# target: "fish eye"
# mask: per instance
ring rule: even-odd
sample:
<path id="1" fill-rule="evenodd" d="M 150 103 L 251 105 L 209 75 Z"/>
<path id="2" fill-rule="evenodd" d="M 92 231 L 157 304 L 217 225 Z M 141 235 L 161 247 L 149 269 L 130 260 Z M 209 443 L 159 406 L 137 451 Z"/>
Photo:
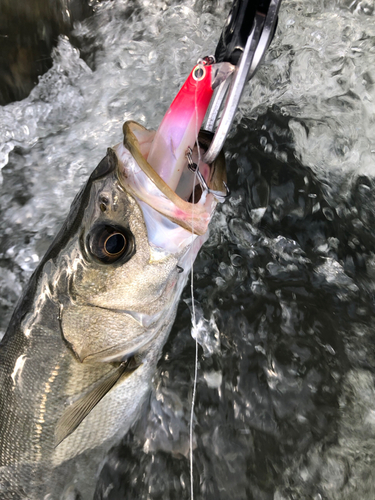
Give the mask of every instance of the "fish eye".
<path id="1" fill-rule="evenodd" d="M 117 261 L 121 258 L 121 262 L 128 260 L 134 253 L 134 240 L 130 231 L 124 228 L 106 225 L 99 225 L 94 227 L 87 236 L 86 244 L 90 254 L 102 263 L 113 263 Z"/>
<path id="2" fill-rule="evenodd" d="M 193 77 L 196 81 L 200 81 L 204 78 L 206 74 L 206 70 L 204 66 L 200 65 L 198 65 L 193 71 Z"/>
<path id="3" fill-rule="evenodd" d="M 104 243 L 103 249 L 106 254 L 111 257 L 114 257 L 122 254 L 126 247 L 126 240 L 125 236 L 121 233 L 116 232 L 108 236 Z"/>

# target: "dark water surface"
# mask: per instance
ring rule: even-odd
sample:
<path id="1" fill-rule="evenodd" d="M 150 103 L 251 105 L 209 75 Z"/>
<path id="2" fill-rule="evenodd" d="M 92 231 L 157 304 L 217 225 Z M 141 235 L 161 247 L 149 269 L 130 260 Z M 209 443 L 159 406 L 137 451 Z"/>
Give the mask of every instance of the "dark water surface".
<path id="1" fill-rule="evenodd" d="M 277 34 L 264 64 L 246 91 L 235 128 L 225 148 L 232 196 L 215 214 L 210 237 L 194 265 L 194 296 L 201 319 L 198 334 L 201 341 L 194 426 L 194 498 L 212 500 L 375 499 L 375 427 L 374 342 L 375 240 L 374 177 L 375 27 L 372 1 L 293 1 L 283 0 Z M 53 57 L 54 65 L 26 100 L 0 109 L 2 184 L 0 198 L 0 248 L 1 326 L 4 330 L 17 297 L 63 219 L 75 192 L 103 155 L 106 147 L 120 141 L 122 120 L 131 118 L 155 128 L 197 57 L 212 52 L 229 7 L 228 2 L 111 2 L 97 3 L 94 16 L 75 26 L 74 35 L 86 53 L 94 56 L 89 68 L 66 38 L 61 38 Z M 189 425 L 194 369 L 195 343 L 191 335 L 190 288 L 185 289 L 173 331 L 163 353 L 150 400 L 134 428 L 111 453 L 99 479 L 95 499 L 190 499 L 189 468 Z"/>
<path id="2" fill-rule="evenodd" d="M 39 76 L 43 74 L 52 66 L 51 49 L 57 45 L 58 35 L 70 33 L 74 22 L 88 17 L 92 12 L 92 3 L 88 0 L 58 0 L 51 2 L 44 0 L 0 0 L 0 105 L 4 105 L 15 100 L 20 100 L 28 96 L 33 87 L 37 84 Z"/>

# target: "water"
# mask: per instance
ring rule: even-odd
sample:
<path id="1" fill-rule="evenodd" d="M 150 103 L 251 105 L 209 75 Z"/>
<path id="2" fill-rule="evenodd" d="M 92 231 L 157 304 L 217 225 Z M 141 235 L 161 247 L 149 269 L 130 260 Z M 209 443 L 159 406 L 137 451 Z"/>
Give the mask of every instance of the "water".
<path id="1" fill-rule="evenodd" d="M 16 100 L 21 100 L 28 96 L 37 81 L 39 76 L 46 72 L 53 64 L 50 56 L 51 50 L 57 43 L 57 37 L 61 34 L 67 34 L 72 30 L 74 21 L 84 19 L 91 14 L 90 0 L 57 0 L 50 2 L 43 0 L 29 0 L 25 2 L 21 0 L 0 0 L 0 105 L 4 105 Z"/>
<path id="2" fill-rule="evenodd" d="M 212 225 L 211 236 L 196 261 L 194 276 L 200 339 L 198 382 L 194 429 L 194 482 L 196 499 L 276 500 L 297 499 L 375 499 L 375 428 L 374 339 L 375 241 L 374 176 L 375 30 L 373 2 L 363 0 L 299 1 L 283 0 L 275 39 L 260 70 L 247 88 L 226 151 L 232 198 L 218 210 Z M 95 14 L 74 28 L 86 63 L 65 37 L 61 38 L 53 56 L 53 66 L 25 100 L 0 108 L 0 164 L 2 168 L 0 268 L 1 303 L 0 328 L 4 332 L 17 297 L 62 222 L 75 193 L 111 145 L 121 140 L 122 121 L 132 119 L 155 128 L 198 57 L 212 53 L 231 2 L 119 1 L 94 3 Z M 189 470 L 189 424 L 194 368 L 195 342 L 191 335 L 190 290 L 186 287 L 174 328 L 159 364 L 149 404 L 119 447 L 112 451 L 98 481 L 95 499 L 190 499 Z"/>

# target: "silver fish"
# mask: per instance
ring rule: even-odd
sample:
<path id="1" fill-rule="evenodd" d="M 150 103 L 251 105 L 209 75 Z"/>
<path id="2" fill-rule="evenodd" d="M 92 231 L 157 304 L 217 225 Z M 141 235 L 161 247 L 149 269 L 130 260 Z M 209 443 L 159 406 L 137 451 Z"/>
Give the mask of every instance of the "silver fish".
<path id="1" fill-rule="evenodd" d="M 66 221 L 32 277 L 15 311 L 8 329 L 0 345 L 0 499 L 39 499 L 71 498 L 74 477 L 87 478 L 78 486 L 82 498 L 91 498 L 95 482 L 93 474 L 110 447 L 124 435 L 135 420 L 148 393 L 158 360 L 175 318 L 179 298 L 197 253 L 207 237 L 207 228 L 218 200 L 214 192 L 223 194 L 226 178 L 224 158 L 221 154 L 212 165 L 205 165 L 207 189 L 197 183 L 189 201 L 180 199 L 148 164 L 147 156 L 154 134 L 133 121 L 124 124 L 124 142 L 110 149 L 75 199 Z M 200 134 L 200 148 L 206 149 L 210 138 Z M 199 163 L 199 150 L 195 149 L 193 161 Z"/>

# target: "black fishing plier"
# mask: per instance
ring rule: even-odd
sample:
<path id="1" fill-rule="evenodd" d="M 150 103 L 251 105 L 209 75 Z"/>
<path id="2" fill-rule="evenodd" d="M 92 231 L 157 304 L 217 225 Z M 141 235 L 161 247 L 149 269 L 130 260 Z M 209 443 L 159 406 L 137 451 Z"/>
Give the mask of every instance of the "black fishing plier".
<path id="1" fill-rule="evenodd" d="M 216 92 L 203 128 L 215 134 L 204 158 L 207 163 L 213 162 L 221 150 L 233 121 L 244 87 L 249 79 L 253 77 L 273 37 L 276 28 L 277 18 L 281 0 L 234 0 L 231 10 L 221 35 L 215 54 L 215 62 L 228 62 L 234 65 L 235 69 L 232 75 L 220 84 Z M 224 102 L 224 107 L 218 125 L 215 130 L 217 118 Z"/>

